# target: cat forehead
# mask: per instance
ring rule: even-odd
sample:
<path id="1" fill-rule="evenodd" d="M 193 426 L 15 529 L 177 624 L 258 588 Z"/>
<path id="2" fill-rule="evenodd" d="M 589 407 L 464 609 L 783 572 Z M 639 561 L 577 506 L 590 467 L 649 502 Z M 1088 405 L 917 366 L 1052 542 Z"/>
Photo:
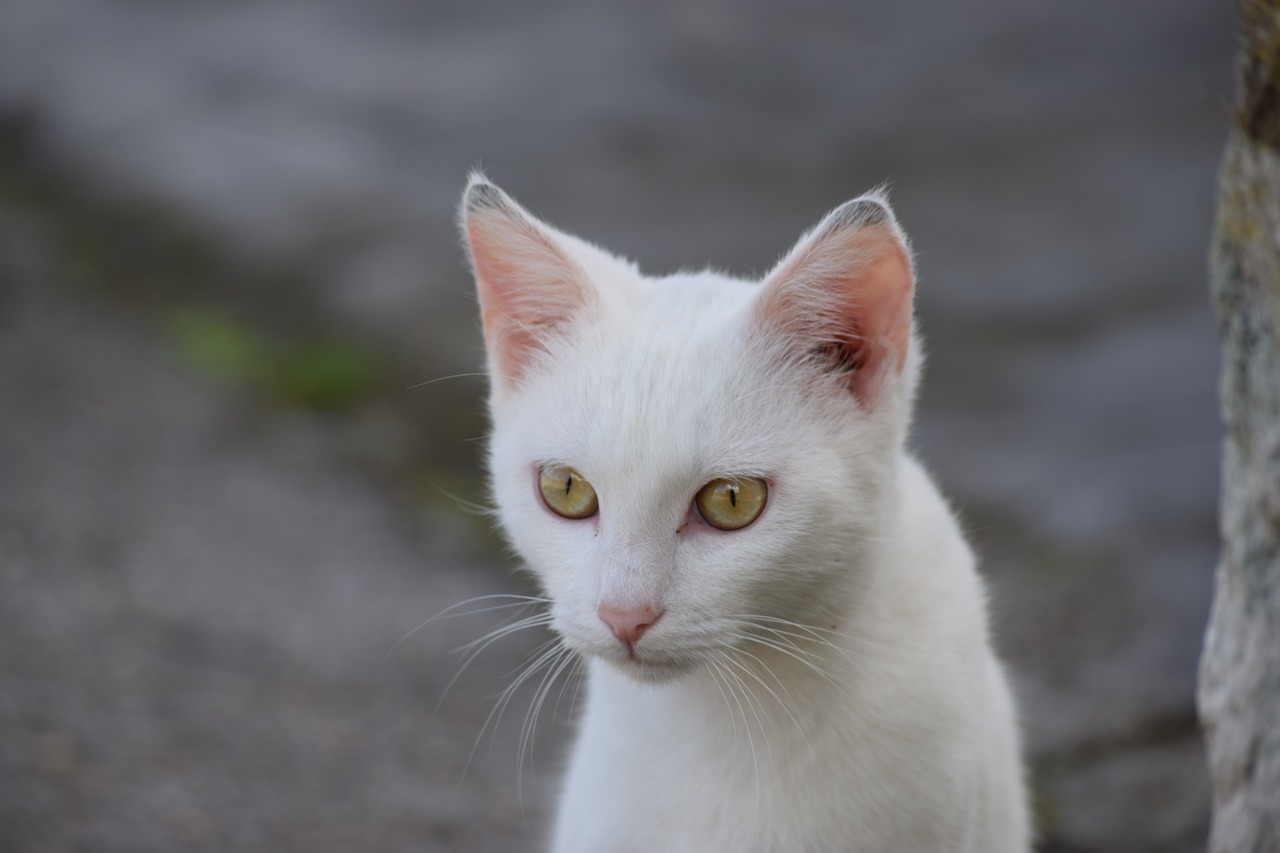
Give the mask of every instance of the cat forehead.
<path id="1" fill-rule="evenodd" d="M 586 388 L 605 379 L 639 394 L 649 384 L 660 380 L 672 392 L 690 383 L 699 384 L 696 370 L 733 355 L 734 342 L 745 346 L 752 333 L 751 307 L 760 285 L 707 271 L 652 278 L 628 274 L 596 279 L 595 288 L 602 295 L 591 313 L 580 315 L 559 334 L 544 339 L 544 346 L 551 356 L 539 371 Z"/>
<path id="2" fill-rule="evenodd" d="M 651 345 L 677 351 L 682 344 L 695 349 L 725 331 L 746 332 L 742 326 L 759 287 L 757 283 L 740 280 L 711 271 L 681 273 L 659 278 L 644 278 L 633 293 L 629 316 L 603 319 L 606 327 L 612 322 L 629 328 Z"/>
<path id="3" fill-rule="evenodd" d="M 568 365 L 560 358 L 556 367 L 580 371 L 579 389 L 602 402 L 607 399 L 630 414 L 637 405 L 656 405 L 673 400 L 684 401 L 683 411 L 696 413 L 699 402 L 709 402 L 734 391 L 735 384 L 750 380 L 753 357 L 759 336 L 750 312 L 757 285 L 708 272 L 643 280 L 625 305 L 613 304 L 592 322 L 584 323 L 578 334 L 566 335 Z"/>
<path id="4" fill-rule="evenodd" d="M 768 412 L 770 373 L 750 311 L 757 286 L 709 272 L 641 280 L 625 302 L 613 303 L 598 316 L 551 343 L 546 361 L 526 379 L 512 403 L 521 413 L 513 420 L 521 424 L 525 437 L 546 447 L 543 452 L 569 462 L 587 455 L 597 459 L 616 458 L 624 448 L 630 456 L 660 456 L 686 464 L 700 460 L 715 465 L 715 457 L 758 455 L 747 450 L 778 421 L 777 412 Z"/>

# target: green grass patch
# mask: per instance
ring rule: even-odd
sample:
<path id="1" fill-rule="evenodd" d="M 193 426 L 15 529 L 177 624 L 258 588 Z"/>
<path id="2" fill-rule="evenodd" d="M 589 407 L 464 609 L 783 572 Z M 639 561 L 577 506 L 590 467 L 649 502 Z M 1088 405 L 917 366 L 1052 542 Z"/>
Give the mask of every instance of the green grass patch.
<path id="1" fill-rule="evenodd" d="M 172 311 L 168 324 L 173 340 L 182 353 L 195 367 L 224 381 L 248 385 L 288 404 L 317 409 L 342 409 L 352 405 L 376 392 L 383 371 L 371 353 L 348 341 L 320 338 L 285 340 L 269 337 L 221 308 L 185 307 Z"/>

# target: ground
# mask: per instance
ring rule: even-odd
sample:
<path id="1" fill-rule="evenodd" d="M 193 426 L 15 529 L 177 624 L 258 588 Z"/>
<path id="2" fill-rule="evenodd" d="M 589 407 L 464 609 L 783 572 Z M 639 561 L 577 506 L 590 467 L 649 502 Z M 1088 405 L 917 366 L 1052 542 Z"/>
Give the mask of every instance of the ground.
<path id="1" fill-rule="evenodd" d="M 475 376 L 410 387 L 478 368 L 478 334 L 452 215 L 467 169 L 476 165 L 547 219 L 662 270 L 708 264 L 761 271 L 828 208 L 885 180 L 920 261 L 919 313 L 930 356 L 914 442 L 965 520 L 991 582 L 997 637 L 1021 695 L 1044 851 L 1202 850 L 1209 798 L 1191 697 L 1216 554 L 1217 356 L 1204 281 L 1214 173 L 1227 122 L 1231 41 L 1227 11 L 1199 2 L 1076 5 L 1038 12 L 995 1 L 948 11 L 884 5 L 556 4 L 423 5 L 400 0 L 176 5 L 94 0 L 17 0 L 0 11 L 0 733 L 0 850 L 537 850 L 573 702 L 540 727 L 531 762 L 517 768 L 525 699 L 518 697 L 492 738 L 484 721 L 508 675 L 541 634 L 489 648 L 441 699 L 460 662 L 449 650 L 497 625 L 502 613 L 436 622 L 395 645 L 433 612 L 473 596 L 530 591 L 468 502 L 482 499 L 478 467 L 483 385 Z"/>

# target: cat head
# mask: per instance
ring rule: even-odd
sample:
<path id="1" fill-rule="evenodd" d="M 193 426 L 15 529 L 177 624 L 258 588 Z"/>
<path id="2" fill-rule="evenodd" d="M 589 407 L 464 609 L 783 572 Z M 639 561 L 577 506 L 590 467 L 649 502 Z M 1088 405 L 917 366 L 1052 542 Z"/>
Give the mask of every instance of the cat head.
<path id="1" fill-rule="evenodd" d="M 613 663 L 640 680 L 664 680 L 747 642 L 780 620 L 829 629 L 833 602 L 856 596 L 895 482 L 921 357 L 911 318 L 915 276 L 907 243 L 884 196 L 874 192 L 832 210 L 758 283 L 707 272 L 647 278 L 633 264 L 542 223 L 480 175 L 472 176 L 459 212 L 478 291 L 490 378 L 492 487 L 503 529 L 553 602 L 554 626 L 572 648 Z"/>

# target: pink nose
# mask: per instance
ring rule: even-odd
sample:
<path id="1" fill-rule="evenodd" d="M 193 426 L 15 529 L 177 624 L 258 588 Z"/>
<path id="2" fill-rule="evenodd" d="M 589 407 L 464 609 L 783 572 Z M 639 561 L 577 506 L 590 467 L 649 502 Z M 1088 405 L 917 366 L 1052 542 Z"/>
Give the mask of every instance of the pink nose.
<path id="1" fill-rule="evenodd" d="M 619 641 L 630 649 L 658 619 L 662 613 L 647 605 L 633 606 L 617 606 L 607 603 L 601 603 L 598 608 L 598 615 L 610 628 Z"/>

